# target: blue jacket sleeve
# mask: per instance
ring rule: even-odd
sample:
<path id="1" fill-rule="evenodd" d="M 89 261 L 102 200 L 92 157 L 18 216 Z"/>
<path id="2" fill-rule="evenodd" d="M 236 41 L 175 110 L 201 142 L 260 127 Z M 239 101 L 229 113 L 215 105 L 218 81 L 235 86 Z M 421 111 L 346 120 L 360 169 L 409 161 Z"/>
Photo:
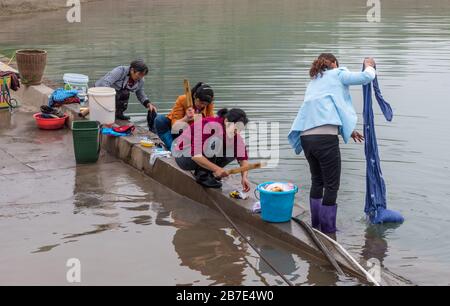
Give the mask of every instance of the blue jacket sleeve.
<path id="1" fill-rule="evenodd" d="M 375 79 L 376 74 L 375 69 L 371 67 L 367 67 L 364 71 L 360 72 L 350 72 L 349 70 L 345 69 L 341 69 L 338 74 L 340 80 L 343 84 L 347 86 L 354 85 L 365 85 L 371 82 Z"/>

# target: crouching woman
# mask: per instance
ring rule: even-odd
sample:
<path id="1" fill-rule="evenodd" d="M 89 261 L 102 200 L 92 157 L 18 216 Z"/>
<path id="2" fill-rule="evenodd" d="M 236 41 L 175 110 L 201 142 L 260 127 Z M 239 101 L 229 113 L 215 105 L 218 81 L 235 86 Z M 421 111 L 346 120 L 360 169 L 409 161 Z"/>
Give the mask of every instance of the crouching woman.
<path id="1" fill-rule="evenodd" d="M 184 130 L 181 136 L 176 139 L 173 152 L 177 163 L 182 170 L 193 170 L 197 182 L 203 186 L 209 188 L 220 188 L 222 185 L 220 179 L 229 176 L 224 167 L 236 159 L 241 166 L 248 166 L 248 154 L 244 141 L 239 133 L 244 129 L 248 122 L 247 114 L 243 110 L 235 108 L 230 110 L 224 109 L 219 110 L 216 117 L 210 117 L 197 120 Z M 250 184 L 248 178 L 248 171 L 243 171 L 241 181 L 244 193 L 250 191 Z"/>

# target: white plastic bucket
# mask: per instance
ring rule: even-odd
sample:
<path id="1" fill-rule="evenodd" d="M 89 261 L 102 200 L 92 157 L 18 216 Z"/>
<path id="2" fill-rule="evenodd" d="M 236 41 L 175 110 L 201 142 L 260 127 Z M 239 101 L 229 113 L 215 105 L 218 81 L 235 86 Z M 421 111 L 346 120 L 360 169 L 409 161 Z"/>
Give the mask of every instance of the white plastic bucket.
<path id="1" fill-rule="evenodd" d="M 63 75 L 63 80 L 65 85 L 69 85 L 64 87 L 67 89 L 73 89 L 78 91 L 78 95 L 81 101 L 81 102 L 85 102 L 86 100 L 88 88 L 89 77 L 85 75 L 79 74 L 69 73 L 67 73 Z"/>
<path id="2" fill-rule="evenodd" d="M 113 124 L 115 121 L 115 97 L 116 93 L 115 89 L 108 87 L 94 87 L 88 89 L 89 105 L 89 119 L 92 121 L 98 121 L 102 124 Z"/>

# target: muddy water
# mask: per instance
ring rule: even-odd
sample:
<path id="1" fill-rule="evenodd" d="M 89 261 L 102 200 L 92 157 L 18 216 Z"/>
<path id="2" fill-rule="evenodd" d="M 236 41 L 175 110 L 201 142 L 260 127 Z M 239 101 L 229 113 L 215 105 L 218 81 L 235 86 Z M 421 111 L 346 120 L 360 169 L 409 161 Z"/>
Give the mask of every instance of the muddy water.
<path id="1" fill-rule="evenodd" d="M 108 155 L 103 154 L 97 164 L 78 166 L 74 163 L 71 134 L 66 130 L 51 132 L 36 130 L 30 113 L 15 113 L 12 117 L 1 111 L 0 140 L 0 189 L 0 284 L 66 285 L 67 264 L 68 259 L 75 258 L 81 262 L 81 284 L 90 285 L 108 284 L 141 285 L 282 285 L 283 281 L 270 270 L 218 213 L 204 206 L 182 197 L 130 167 Z M 243 225 L 239 225 L 265 256 L 297 285 L 330 284 L 354 285 L 359 283 L 352 279 L 339 279 L 333 272 L 314 264 L 307 258 L 266 238 Z"/>
<path id="2" fill-rule="evenodd" d="M 418 284 L 448 284 L 450 273 L 450 209 L 448 205 L 450 169 L 449 140 L 445 133 L 450 127 L 447 116 L 450 112 L 448 80 L 450 76 L 450 3 L 446 1 L 382 1 L 381 23 L 367 23 L 365 1 L 353 0 L 339 1 L 339 7 L 332 1 L 259 0 L 255 1 L 212 1 L 203 0 L 113 1 L 83 5 L 81 24 L 67 24 L 63 12 L 27 16 L 20 24 L 9 18 L 1 18 L 1 51 L 8 53 L 19 47 L 32 46 L 46 48 L 50 54 L 47 75 L 58 82 L 64 72 L 80 72 L 96 79 L 118 64 L 124 64 L 137 57 L 144 58 L 153 68 L 147 80 L 147 90 L 162 112 L 167 112 L 182 90 L 181 80 L 188 76 L 192 82 L 200 80 L 209 82 L 216 91 L 218 106 L 239 106 L 247 110 L 253 121 L 275 121 L 280 123 L 279 147 L 280 161 L 278 168 L 254 173 L 251 178 L 256 182 L 281 179 L 301 184 L 300 204 L 307 202 L 309 185 L 309 170 L 303 158 L 294 155 L 286 140 L 289 127 L 301 103 L 307 82 L 309 65 L 315 56 L 324 51 L 335 52 L 342 65 L 359 71 L 363 56 L 374 56 L 378 63 L 380 84 L 384 95 L 394 108 L 395 115 L 393 123 L 386 123 L 375 105 L 377 127 L 383 170 L 388 186 L 388 206 L 402 212 L 407 221 L 401 227 L 368 227 L 363 219 L 365 165 L 362 145 L 352 144 L 342 145 L 343 167 L 338 224 L 340 230 L 338 238 L 356 257 L 376 258 L 389 269 Z M 129 108 L 136 122 L 143 122 L 143 108 L 136 104 Z M 362 110 L 361 88 L 353 88 L 353 97 L 358 113 Z"/>

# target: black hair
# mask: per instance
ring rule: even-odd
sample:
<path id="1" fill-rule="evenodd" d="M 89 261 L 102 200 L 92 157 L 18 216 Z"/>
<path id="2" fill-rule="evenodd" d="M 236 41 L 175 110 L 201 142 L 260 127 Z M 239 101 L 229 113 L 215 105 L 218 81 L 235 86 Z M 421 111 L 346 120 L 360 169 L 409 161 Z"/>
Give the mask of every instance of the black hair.
<path id="1" fill-rule="evenodd" d="M 228 120 L 228 122 L 232 122 L 235 123 L 240 122 L 244 124 L 246 126 L 249 121 L 247 114 L 243 110 L 238 108 L 234 108 L 229 110 L 226 108 L 225 108 L 218 110 L 217 115 L 220 117 Z"/>
<path id="2" fill-rule="evenodd" d="M 137 72 L 141 72 L 147 75 L 149 71 L 149 67 L 145 64 L 143 60 L 133 60 L 130 65 L 130 69 L 132 68 Z"/>
<path id="3" fill-rule="evenodd" d="M 197 98 L 202 101 L 206 102 L 209 104 L 213 102 L 214 98 L 214 92 L 212 88 L 207 84 L 202 82 L 198 82 L 191 90 L 193 99 Z"/>

